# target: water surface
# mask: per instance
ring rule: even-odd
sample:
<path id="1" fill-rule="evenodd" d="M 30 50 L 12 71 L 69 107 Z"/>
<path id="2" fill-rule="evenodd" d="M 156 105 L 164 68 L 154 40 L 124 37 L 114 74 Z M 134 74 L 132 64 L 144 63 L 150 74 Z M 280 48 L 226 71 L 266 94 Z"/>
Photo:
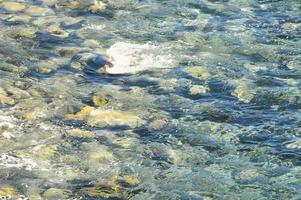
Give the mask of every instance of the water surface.
<path id="1" fill-rule="evenodd" d="M 282 1 L 256 0 L 167 0 L 163 1 L 147 0 L 82 1 L 72 0 L 2 0 L 0 11 L 0 195 L 5 199 L 129 199 L 180 200 L 239 199 L 301 199 L 301 90 L 301 5 L 299 0 Z"/>

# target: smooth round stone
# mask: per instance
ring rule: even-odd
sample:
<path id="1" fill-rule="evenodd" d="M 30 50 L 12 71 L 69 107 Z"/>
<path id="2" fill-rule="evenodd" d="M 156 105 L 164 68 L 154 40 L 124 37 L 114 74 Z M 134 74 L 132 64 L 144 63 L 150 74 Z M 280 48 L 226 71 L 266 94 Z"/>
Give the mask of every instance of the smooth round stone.
<path id="1" fill-rule="evenodd" d="M 158 118 L 160 119 L 155 119 L 149 124 L 148 129 L 148 130 L 152 131 L 161 129 L 165 127 L 167 125 L 168 121 L 169 120 L 162 118 Z"/>
<path id="2" fill-rule="evenodd" d="M 70 191 L 62 189 L 54 188 L 50 188 L 43 193 L 43 197 L 45 197 L 45 198 L 50 200 L 63 199 L 67 199 L 68 197 L 71 193 Z"/>
<path id="3" fill-rule="evenodd" d="M 93 138 L 95 137 L 95 133 L 91 132 L 92 131 L 87 131 L 79 129 L 72 129 L 67 131 L 68 136 L 79 138 Z"/>
<path id="4" fill-rule="evenodd" d="M 297 140 L 291 143 L 286 145 L 287 148 L 290 149 L 301 149 L 301 139 L 297 139 Z"/>
<path id="5" fill-rule="evenodd" d="M 241 181 L 250 181 L 255 179 L 261 176 L 261 174 L 257 171 L 259 170 L 253 169 L 246 169 L 242 171 L 238 174 L 237 178 Z"/>
<path id="6" fill-rule="evenodd" d="M 44 4 L 49 5 L 54 5 L 59 1 L 57 0 L 42 0 Z"/>
<path id="7" fill-rule="evenodd" d="M 99 42 L 97 40 L 89 39 L 90 40 L 86 40 L 83 42 L 83 46 L 91 48 L 96 48 L 100 46 Z"/>
<path id="8" fill-rule="evenodd" d="M 4 9 L 11 12 L 16 12 L 21 11 L 25 9 L 25 5 L 24 5 L 20 3 L 15 2 L 11 2 L 7 1 L 9 2 L 4 2 L 1 4 Z"/>
<path id="9" fill-rule="evenodd" d="M 52 26 L 48 26 L 46 29 L 46 32 L 50 33 L 50 34 L 61 38 L 65 38 L 69 36 L 69 33 L 63 30 L 57 25 L 50 25 Z"/>
<path id="10" fill-rule="evenodd" d="M 51 9 L 42 7 L 35 6 L 32 6 L 28 7 L 23 11 L 27 14 L 31 16 L 44 16 L 48 14 L 52 14 L 54 12 Z"/>
<path id="11" fill-rule="evenodd" d="M 25 28 L 20 30 L 16 33 L 18 37 L 22 37 L 31 38 L 35 37 L 36 31 L 35 29 L 31 28 Z"/>
<path id="12" fill-rule="evenodd" d="M 10 199 L 16 199 L 19 195 L 18 193 L 14 188 L 10 187 L 2 187 L 4 188 L 0 188 L 0 199 L 5 199 L 3 200 Z"/>
<path id="13" fill-rule="evenodd" d="M 29 23 L 32 18 L 30 17 L 32 16 L 22 14 L 20 15 L 15 15 L 8 19 L 9 22 L 18 22 Z"/>
<path id="14" fill-rule="evenodd" d="M 97 12 L 105 9 L 107 5 L 104 3 L 100 1 L 95 1 L 94 5 L 92 5 L 88 8 L 88 12 L 89 11 L 93 13 L 97 13 Z"/>
<path id="15" fill-rule="evenodd" d="M 198 85 L 193 85 L 189 90 L 189 94 L 191 95 L 195 95 L 204 94 L 208 92 L 208 88 L 204 86 Z"/>
<path id="16" fill-rule="evenodd" d="M 106 96 L 99 93 L 99 94 L 94 95 L 92 98 L 92 99 L 94 106 L 97 106 L 98 107 L 106 105 L 109 101 L 107 97 L 106 99 Z"/>
<path id="17" fill-rule="evenodd" d="M 194 78 L 203 79 L 209 79 L 211 75 L 210 74 L 207 68 L 206 68 L 199 66 L 195 66 L 193 67 L 188 67 L 183 69 L 184 73 L 185 72 Z"/>
<path id="18" fill-rule="evenodd" d="M 6 91 L 4 89 L 0 88 L 0 105 L 3 104 L 9 105 L 13 105 L 15 104 L 15 100 L 12 98 L 8 96 L 7 95 Z"/>
<path id="19" fill-rule="evenodd" d="M 94 152 L 91 152 L 89 155 L 89 161 L 93 163 L 102 161 L 107 160 L 107 161 L 114 160 L 114 157 L 112 153 L 104 149 L 99 150 Z"/>
<path id="20" fill-rule="evenodd" d="M 256 89 L 255 91 L 256 85 L 246 80 L 241 80 L 236 83 L 237 85 L 232 95 L 236 97 L 241 101 L 245 103 L 250 103 L 250 102 L 254 97 L 256 93 Z"/>

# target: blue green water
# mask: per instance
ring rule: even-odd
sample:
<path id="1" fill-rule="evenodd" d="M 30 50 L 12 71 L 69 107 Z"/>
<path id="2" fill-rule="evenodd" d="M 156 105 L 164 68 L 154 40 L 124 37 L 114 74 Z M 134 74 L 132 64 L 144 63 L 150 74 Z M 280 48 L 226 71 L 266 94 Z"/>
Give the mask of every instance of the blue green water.
<path id="1" fill-rule="evenodd" d="M 297 0 L 144 0 L 85 0 L 0 0 L 0 199 L 130 199 L 179 200 L 240 199 L 244 200 L 271 199 L 301 199 L 301 2 Z"/>

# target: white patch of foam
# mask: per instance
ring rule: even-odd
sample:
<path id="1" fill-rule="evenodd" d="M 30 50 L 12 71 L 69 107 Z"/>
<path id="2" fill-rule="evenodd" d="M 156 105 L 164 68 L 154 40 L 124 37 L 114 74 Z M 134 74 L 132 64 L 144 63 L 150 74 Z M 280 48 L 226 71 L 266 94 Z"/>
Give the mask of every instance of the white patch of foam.
<path id="1" fill-rule="evenodd" d="M 105 69 L 108 74 L 128 74 L 126 73 L 132 74 L 141 71 L 149 70 L 157 68 L 171 68 L 174 64 L 174 62 L 171 55 L 169 54 L 164 55 L 160 55 L 161 50 L 162 52 L 162 47 L 154 45 L 149 43 L 145 44 L 134 44 L 123 42 L 117 42 L 106 51 L 107 55 L 112 58 L 113 67 Z"/>
<path id="2" fill-rule="evenodd" d="M 0 116 L 0 128 L 4 128 L 11 129 L 15 127 L 15 124 L 13 124 L 17 121 L 16 120 L 14 117 L 8 116 Z"/>
<path id="3" fill-rule="evenodd" d="M 31 170 L 36 167 L 37 167 L 37 164 L 32 161 L 33 160 L 22 158 L 16 157 L 6 153 L 2 153 L 0 156 L 0 166 L 8 168 L 21 168 L 25 167 L 26 170 Z"/>
<path id="4" fill-rule="evenodd" d="M 86 30 L 88 29 L 95 30 L 103 30 L 105 27 L 105 25 L 100 25 L 86 24 L 88 25 L 84 25 L 83 28 L 83 29 L 87 29 Z"/>
<path id="5" fill-rule="evenodd" d="M 4 131 L 2 134 L 3 137 L 9 140 L 13 138 L 15 138 L 15 136 L 11 133 L 7 131 Z"/>

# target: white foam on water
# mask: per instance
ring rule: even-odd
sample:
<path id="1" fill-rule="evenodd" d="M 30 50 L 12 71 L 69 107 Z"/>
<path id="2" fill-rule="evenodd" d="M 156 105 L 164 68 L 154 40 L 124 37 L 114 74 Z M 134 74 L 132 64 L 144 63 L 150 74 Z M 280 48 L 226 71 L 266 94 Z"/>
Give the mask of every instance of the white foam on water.
<path id="1" fill-rule="evenodd" d="M 88 30 L 88 29 L 95 30 L 103 30 L 105 27 L 105 25 L 100 25 L 86 24 L 88 25 L 84 25 L 83 28 L 83 29 Z"/>
<path id="2" fill-rule="evenodd" d="M 0 165 L 1 167 L 10 168 L 21 168 L 25 167 L 26 170 L 31 170 L 36 167 L 37 167 L 37 164 L 31 160 L 29 159 L 17 157 L 11 155 L 7 153 L 2 153 L 0 156 Z"/>
<path id="3" fill-rule="evenodd" d="M 0 128 L 4 128 L 11 129 L 15 127 L 16 125 L 15 126 L 16 120 L 17 119 L 11 116 L 4 116 L 0 115 Z"/>
<path id="4" fill-rule="evenodd" d="M 174 61 L 170 54 L 162 55 L 157 53 L 162 52 L 162 47 L 150 43 L 144 44 L 135 44 L 124 42 L 117 42 L 109 48 L 106 52 L 107 55 L 112 58 L 113 67 L 105 69 L 108 74 L 131 74 L 136 73 L 142 71 L 149 70 L 157 68 L 170 68 L 174 66 Z"/>
<path id="5" fill-rule="evenodd" d="M 5 130 L 2 134 L 3 137 L 9 140 L 13 138 L 15 138 L 15 136 L 10 132 L 6 131 Z"/>

